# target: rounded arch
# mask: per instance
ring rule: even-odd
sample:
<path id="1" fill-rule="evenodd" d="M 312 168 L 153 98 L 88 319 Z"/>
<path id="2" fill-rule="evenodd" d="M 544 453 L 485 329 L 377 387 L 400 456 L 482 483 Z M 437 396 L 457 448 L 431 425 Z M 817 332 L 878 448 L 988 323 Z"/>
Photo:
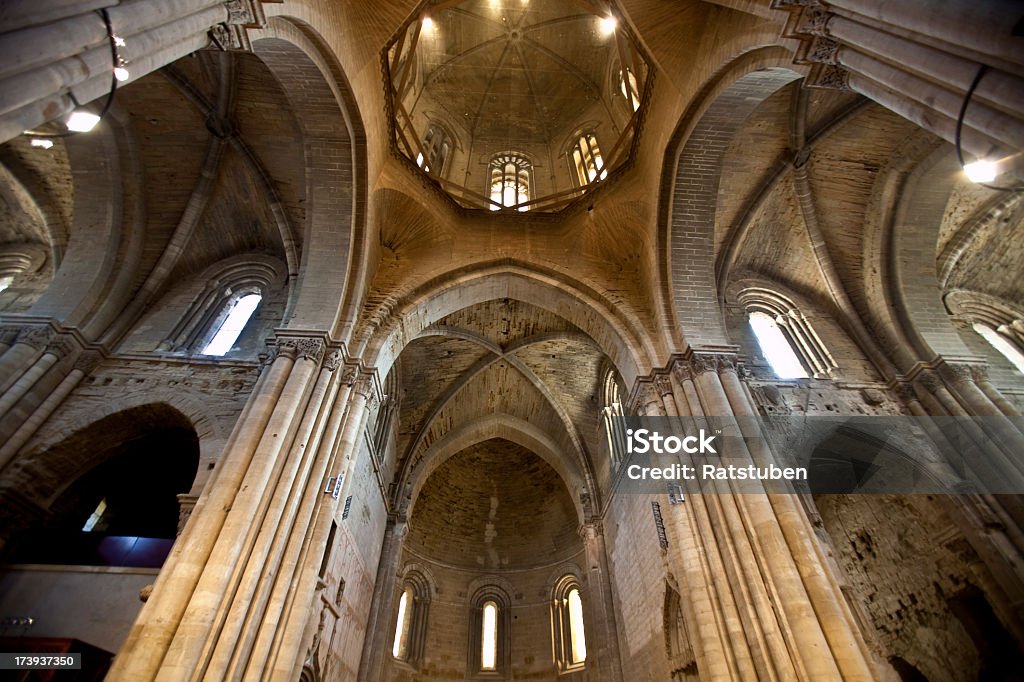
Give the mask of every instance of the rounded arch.
<path id="1" fill-rule="evenodd" d="M 718 344 L 729 342 L 720 310 L 716 287 L 703 288 L 716 281 L 713 226 L 717 207 L 717 195 L 723 158 L 735 133 L 754 110 L 773 93 L 803 76 L 792 70 L 792 54 L 780 46 L 765 46 L 745 53 L 726 65 L 703 85 L 681 117 L 666 148 L 661 181 L 661 194 L 665 199 L 659 203 L 659 253 L 666 318 L 674 320 L 681 345 Z M 673 259 L 672 253 L 686 253 L 685 259 Z"/>
<path id="2" fill-rule="evenodd" d="M 895 207 L 895 216 L 891 224 L 885 260 L 889 266 L 896 319 L 916 356 L 908 361 L 931 361 L 936 355 L 963 357 L 972 355 L 963 342 L 950 319 L 944 302 L 937 271 L 936 250 L 945 211 L 958 176 L 959 167 L 953 149 L 944 143 L 922 160 L 910 173 Z"/>
<path id="3" fill-rule="evenodd" d="M 433 443 L 423 455 L 406 470 L 402 487 L 408 492 L 399 502 L 400 507 L 405 507 L 407 517 L 411 517 L 420 491 L 437 468 L 450 458 L 469 447 L 493 438 L 500 438 L 514 443 L 532 452 L 549 464 L 564 482 L 576 509 L 579 521 L 583 523 L 589 510 L 585 510 L 579 494 L 590 491 L 587 477 L 577 464 L 578 459 L 570 459 L 561 455 L 559 446 L 544 432 L 527 422 L 507 414 L 490 414 L 485 417 L 461 424 Z"/>
<path id="4" fill-rule="evenodd" d="M 254 52 L 275 76 L 296 113 L 303 137 L 307 176 L 317 178 L 306 186 L 306 218 L 300 267 L 286 314 L 286 326 L 335 331 L 341 325 L 345 309 L 358 299 L 357 283 L 363 279 L 357 274 L 366 266 L 353 255 L 364 253 L 366 190 L 366 151 L 365 134 L 354 97 L 343 72 L 322 39 L 305 23 L 291 17 L 277 16 L 269 19 L 266 28 L 250 30 Z M 337 308 L 322 305 L 325 300 L 343 302 Z"/>
<path id="5" fill-rule="evenodd" d="M 171 424 L 193 431 L 198 439 L 200 462 L 211 461 L 220 453 L 227 436 L 223 425 L 208 416 L 208 409 L 202 402 L 180 391 L 163 390 L 129 394 L 89 405 L 88 410 L 66 415 L 62 421 L 63 426 L 21 453 L 5 470 L 5 477 L 27 497 L 44 507 L 59 495 L 78 476 L 100 463 L 93 449 L 77 450 L 71 446 L 77 437 L 103 425 L 118 425 L 109 429 L 111 438 L 116 436 L 126 438 L 126 429 L 137 436 L 155 424 Z M 205 481 L 202 470 L 193 484 L 193 493 Z"/>
<path id="6" fill-rule="evenodd" d="M 130 283 L 135 278 L 144 240 L 143 173 L 139 150 L 127 112 L 115 104 L 104 118 L 104 124 L 90 134 L 69 137 L 63 142 L 73 179 L 72 219 L 64 256 L 54 274 L 50 285 L 30 309 L 29 314 L 53 317 L 64 324 L 77 326 L 86 337 L 95 337 L 121 313 L 133 288 Z"/>
<path id="7" fill-rule="evenodd" d="M 503 260 L 485 263 L 447 273 L 423 284 L 399 297 L 390 297 L 365 316 L 366 322 L 353 342 L 353 355 L 363 358 L 365 364 L 375 367 L 381 376 L 386 376 L 403 348 L 431 324 L 449 314 L 474 304 L 493 300 L 510 299 L 524 302 L 561 316 L 587 334 L 617 367 L 627 386 L 638 377 L 649 373 L 658 356 L 653 340 L 644 332 L 644 326 L 639 318 L 617 307 L 604 296 L 583 284 L 560 274 L 512 261 Z"/>
<path id="8" fill-rule="evenodd" d="M 129 444 L 159 433 L 186 433 L 196 444 L 196 466 L 201 461 L 203 436 L 196 427 L 195 421 L 178 408 L 160 400 L 137 400 L 134 405 L 114 404 L 106 406 L 101 416 L 95 416 L 86 423 L 75 423 L 68 426 L 46 444 L 20 457 L 9 466 L 6 477 L 12 486 L 17 486 L 22 495 L 43 509 L 48 508 L 79 479 L 108 461 Z M 197 476 L 193 475 L 192 487 Z"/>

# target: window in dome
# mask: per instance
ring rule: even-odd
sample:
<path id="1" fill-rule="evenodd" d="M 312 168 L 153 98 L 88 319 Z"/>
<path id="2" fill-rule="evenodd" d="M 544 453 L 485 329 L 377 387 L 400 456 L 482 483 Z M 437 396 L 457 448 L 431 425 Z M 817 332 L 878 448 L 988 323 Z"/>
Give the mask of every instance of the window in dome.
<path id="1" fill-rule="evenodd" d="M 600 149 L 597 142 L 596 135 L 592 133 L 586 133 L 580 137 L 573 149 L 571 155 L 577 178 L 581 187 L 597 180 L 602 180 L 607 176 L 607 172 L 604 168 L 604 163 Z"/>
<path id="2" fill-rule="evenodd" d="M 530 200 L 530 186 L 532 166 L 528 160 L 521 156 L 514 154 L 502 154 L 493 158 L 490 165 L 490 209 L 495 211 L 503 207 L 517 207 L 517 211 L 525 211 L 529 208 L 523 204 Z"/>

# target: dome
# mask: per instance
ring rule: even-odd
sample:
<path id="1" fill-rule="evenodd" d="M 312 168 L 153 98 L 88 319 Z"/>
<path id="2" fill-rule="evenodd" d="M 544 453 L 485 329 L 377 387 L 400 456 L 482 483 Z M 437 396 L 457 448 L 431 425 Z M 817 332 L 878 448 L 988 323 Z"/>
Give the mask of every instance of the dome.
<path id="1" fill-rule="evenodd" d="M 649 71 L 647 61 L 613 6 L 605 9 L 567 0 L 473 0 L 429 3 L 413 14 L 384 51 L 394 148 L 464 207 L 515 212 L 560 210 L 623 167 L 631 157 L 637 136 Z"/>

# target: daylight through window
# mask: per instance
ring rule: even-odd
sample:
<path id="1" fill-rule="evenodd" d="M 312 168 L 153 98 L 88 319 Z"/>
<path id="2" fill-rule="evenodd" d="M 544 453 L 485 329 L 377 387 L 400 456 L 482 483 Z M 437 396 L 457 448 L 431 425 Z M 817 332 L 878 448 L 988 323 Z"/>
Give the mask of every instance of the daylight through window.
<path id="1" fill-rule="evenodd" d="M 808 375 L 782 331 L 771 316 L 765 313 L 759 311 L 750 313 L 749 320 L 762 352 L 777 376 L 782 379 L 807 378 Z"/>
<path id="2" fill-rule="evenodd" d="M 1024 355 L 1009 341 L 1005 338 L 997 331 L 985 325 L 978 323 L 974 323 L 971 327 L 1007 359 L 1019 371 L 1024 373 Z"/>
<path id="3" fill-rule="evenodd" d="M 520 156 L 512 154 L 502 154 L 491 160 L 490 185 L 491 210 L 497 210 L 501 207 L 513 207 L 529 201 L 530 195 L 530 181 L 531 165 L 529 161 Z M 518 206 L 518 211 L 528 211 L 528 206 Z"/>
<path id="4" fill-rule="evenodd" d="M 241 297 L 229 304 L 231 306 L 230 311 L 211 341 L 203 348 L 202 353 L 208 355 L 224 355 L 231 349 L 262 299 L 261 295 L 253 293 Z"/>
<path id="5" fill-rule="evenodd" d="M 497 641 L 497 606 L 495 602 L 489 601 L 483 605 L 481 643 L 481 670 L 496 670 Z"/>

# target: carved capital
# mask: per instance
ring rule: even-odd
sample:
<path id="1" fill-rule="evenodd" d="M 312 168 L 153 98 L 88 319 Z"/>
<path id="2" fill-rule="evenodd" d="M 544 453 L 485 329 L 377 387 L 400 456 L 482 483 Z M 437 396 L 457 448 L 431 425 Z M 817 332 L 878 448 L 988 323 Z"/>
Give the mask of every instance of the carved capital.
<path id="1" fill-rule="evenodd" d="M 368 374 L 362 374 L 356 381 L 352 389 L 358 394 L 364 397 L 367 401 L 367 406 L 371 408 L 371 400 L 374 398 L 375 394 L 372 375 Z"/>
<path id="2" fill-rule="evenodd" d="M 667 375 L 659 375 L 654 378 L 654 385 L 659 395 L 664 397 L 673 393 L 671 383 Z"/>
<path id="3" fill-rule="evenodd" d="M 970 365 L 970 370 L 971 378 L 977 383 L 981 384 L 989 381 L 988 370 L 987 366 L 979 364 Z"/>
<path id="4" fill-rule="evenodd" d="M 259 0 L 226 0 L 224 4 L 228 14 L 228 18 L 227 23 L 231 25 L 255 25 L 258 21 L 256 4 Z"/>
<path id="5" fill-rule="evenodd" d="M 298 343 L 298 339 L 292 338 L 284 338 L 282 339 L 278 339 L 275 348 L 276 356 L 282 356 L 294 359 L 298 356 L 299 350 Z"/>
<path id="6" fill-rule="evenodd" d="M 323 358 L 326 348 L 324 341 L 320 338 L 307 337 L 298 339 L 296 344 L 297 348 L 296 352 L 299 358 L 311 360 L 317 363 Z"/>
<path id="7" fill-rule="evenodd" d="M 674 364 L 672 369 L 678 381 L 681 383 L 688 381 L 692 381 L 693 377 L 693 371 L 691 367 L 688 363 L 682 361 L 678 361 Z"/>
<path id="8" fill-rule="evenodd" d="M 179 516 L 177 528 L 177 535 L 181 534 L 191 514 L 195 507 L 199 496 L 190 494 L 177 494 L 177 498 L 179 505 Z"/>
<path id="9" fill-rule="evenodd" d="M 694 376 L 698 376 L 707 372 L 717 372 L 718 366 L 717 359 L 714 354 L 708 354 L 703 353 L 699 354 L 695 354 L 691 360 L 691 365 Z"/>
<path id="10" fill-rule="evenodd" d="M 334 350 L 328 354 L 324 362 L 324 368 L 331 372 L 336 371 L 340 366 L 343 360 L 343 353 L 339 350 Z"/>
<path id="11" fill-rule="evenodd" d="M 346 365 L 341 379 L 342 383 L 351 388 L 355 383 L 358 377 L 359 371 L 358 367 L 354 365 Z"/>
<path id="12" fill-rule="evenodd" d="M 917 394 L 912 384 L 908 383 L 900 383 L 895 386 L 894 391 L 898 399 L 905 404 L 919 400 Z"/>
<path id="13" fill-rule="evenodd" d="M 97 351 L 86 350 L 76 358 L 73 369 L 81 371 L 88 376 L 103 360 L 102 354 Z"/>
<path id="14" fill-rule="evenodd" d="M 695 353 L 691 362 L 694 373 L 698 375 L 707 372 L 731 372 L 736 373 L 737 369 L 737 360 L 734 354 L 727 353 Z"/>
<path id="15" fill-rule="evenodd" d="M 938 375 L 932 371 L 927 371 L 921 373 L 915 381 L 916 384 L 922 387 L 930 393 L 934 393 L 944 388 L 944 383 Z"/>
<path id="16" fill-rule="evenodd" d="M 10 325 L 0 326 L 0 343 L 8 345 L 13 344 L 22 330 L 22 326 Z"/>
<path id="17" fill-rule="evenodd" d="M 833 14 L 823 7 L 815 3 L 808 3 L 801 7 L 799 13 L 793 32 L 799 35 L 807 35 L 822 36 L 826 35 L 828 21 L 832 18 Z"/>
<path id="18" fill-rule="evenodd" d="M 973 376 L 972 369 L 978 365 L 963 363 L 950 363 L 946 362 L 940 369 L 940 373 L 954 383 L 964 382 L 965 381 L 969 382 L 973 380 Z"/>
<path id="19" fill-rule="evenodd" d="M 58 335 L 46 346 L 45 352 L 59 358 L 63 358 L 68 356 L 76 349 L 77 345 L 68 336 Z"/>
<path id="20" fill-rule="evenodd" d="M 31 327 L 22 330 L 17 339 L 17 343 L 22 343 L 40 351 L 46 348 L 56 335 L 53 329 L 49 327 Z"/>
<path id="21" fill-rule="evenodd" d="M 807 60 L 814 63 L 827 64 L 837 64 L 839 44 L 835 39 L 829 37 L 817 35 L 811 41 L 806 56 Z"/>
<path id="22" fill-rule="evenodd" d="M 807 85 L 810 87 L 815 87 L 847 91 L 851 89 L 849 85 L 849 74 L 844 67 L 836 65 L 827 64 L 823 65 L 815 65 L 807 78 Z"/>

